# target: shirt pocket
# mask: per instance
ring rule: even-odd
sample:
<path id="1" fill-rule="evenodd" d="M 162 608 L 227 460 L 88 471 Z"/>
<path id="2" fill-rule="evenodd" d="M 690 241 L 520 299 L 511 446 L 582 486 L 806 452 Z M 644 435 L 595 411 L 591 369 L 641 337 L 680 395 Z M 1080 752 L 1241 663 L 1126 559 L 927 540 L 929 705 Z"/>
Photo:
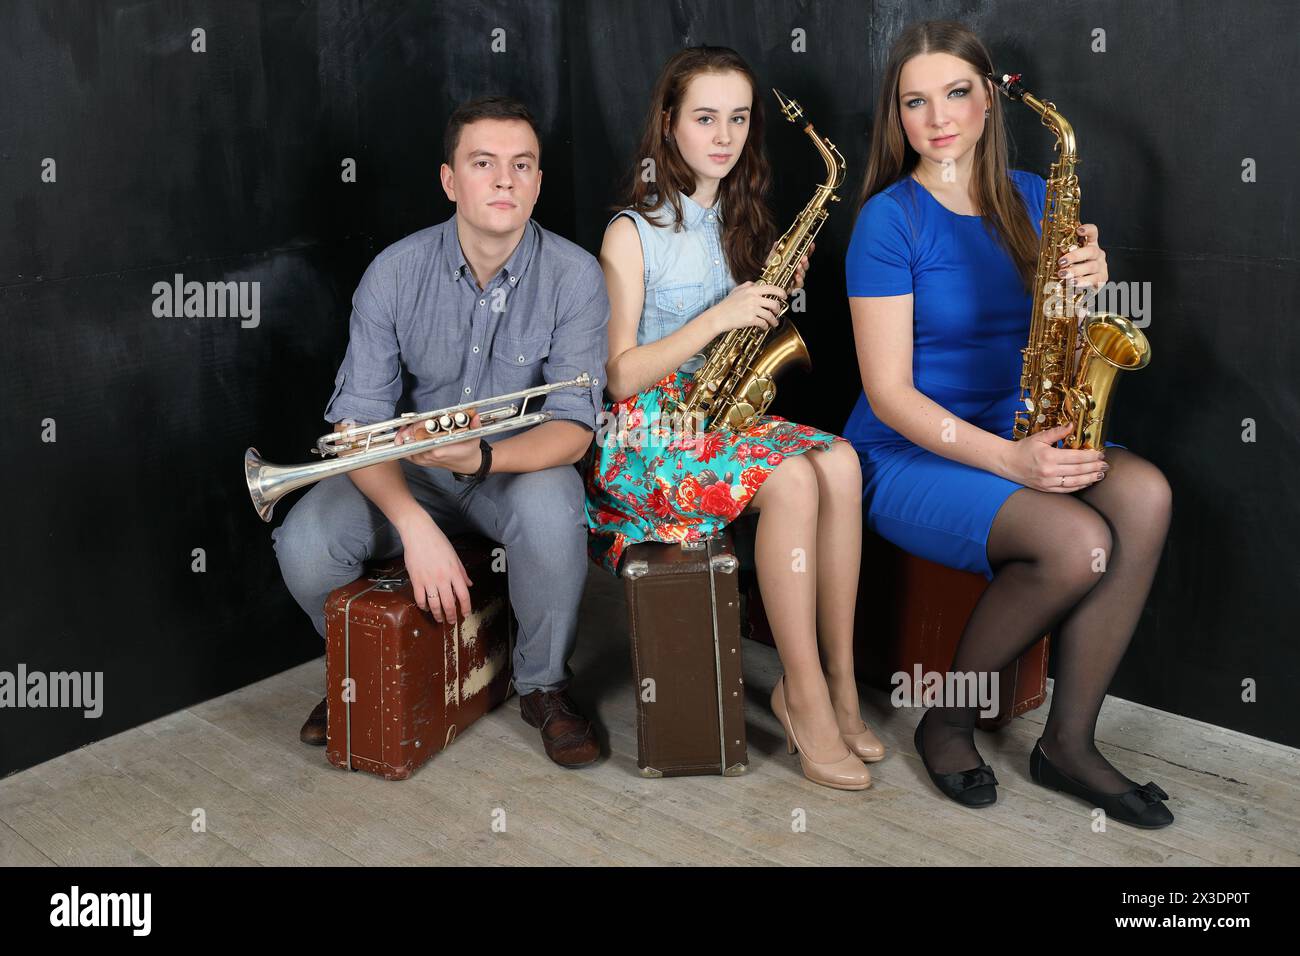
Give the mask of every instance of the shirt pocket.
<path id="1" fill-rule="evenodd" d="M 493 380 L 501 383 L 500 393 L 516 391 L 543 383 L 542 365 L 551 350 L 551 336 L 520 337 L 498 334 L 495 339 L 492 353 L 494 373 Z"/>
<path id="2" fill-rule="evenodd" d="M 653 306 L 646 317 L 646 342 L 655 341 L 672 333 L 702 312 L 704 304 L 704 283 L 698 282 L 672 285 L 654 290 Z"/>

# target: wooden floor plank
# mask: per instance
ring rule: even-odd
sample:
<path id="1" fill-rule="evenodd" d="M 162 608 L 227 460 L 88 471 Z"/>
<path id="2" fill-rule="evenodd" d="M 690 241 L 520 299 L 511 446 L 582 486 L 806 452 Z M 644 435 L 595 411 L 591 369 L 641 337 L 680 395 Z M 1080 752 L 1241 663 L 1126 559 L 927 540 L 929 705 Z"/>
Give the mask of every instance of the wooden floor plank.
<path id="1" fill-rule="evenodd" d="M 154 866 L 158 861 L 120 837 L 111 824 L 99 826 L 100 814 L 94 807 L 86 808 L 83 794 L 56 790 L 44 781 L 39 773 L 42 765 L 10 776 L 0 782 L 0 820 L 57 865 L 104 866 Z"/>
<path id="2" fill-rule="evenodd" d="M 0 864 L 7 865 L 339 865 L 487 864 L 492 865 L 1171 865 L 1300 865 L 1300 763 L 1297 750 L 1110 697 L 1098 725 L 1098 748 L 1131 778 L 1157 781 L 1170 793 L 1176 824 L 1162 831 L 1139 831 L 1111 821 L 1105 833 L 1092 833 L 1090 807 L 1029 780 L 1028 755 L 1047 715 L 1046 706 L 1016 719 L 997 734 L 977 734 L 978 746 L 999 777 L 999 802 L 983 810 L 964 809 L 935 791 L 911 745 L 918 710 L 893 708 L 883 692 L 861 689 L 864 717 L 888 747 L 885 761 L 872 765 L 873 787 L 863 792 L 834 791 L 805 780 L 766 701 L 781 666 L 772 648 L 745 642 L 744 668 L 750 771 L 738 777 L 642 778 L 636 768 L 635 709 L 621 582 L 594 568 L 581 609 L 573 694 L 599 727 L 605 755 L 594 766 L 566 771 L 545 758 L 537 730 L 522 723 L 516 697 L 475 724 L 405 781 L 389 781 L 328 766 L 323 750 L 300 744 L 297 729 L 323 693 L 323 657 L 0 780 Z M 193 834 L 190 813 L 197 806 L 207 813 L 207 833 Z M 791 825 L 799 812 L 807 825 L 801 832 Z"/>
<path id="3" fill-rule="evenodd" d="M 54 866 L 53 861 L 5 823 L 0 822 L 0 867 L 31 866 Z"/>
<path id="4" fill-rule="evenodd" d="M 308 829 L 331 846 L 360 863 L 372 865 L 447 864 L 472 862 L 455 839 L 447 838 L 439 830 L 419 825 L 432 811 L 394 793 L 382 801 L 375 786 L 385 782 L 377 779 L 362 780 L 361 786 L 342 789 L 346 772 L 316 763 L 306 764 L 300 752 L 301 745 L 269 746 L 255 735 L 238 734 L 239 726 L 220 726 L 189 711 L 182 711 L 154 724 L 154 732 L 160 741 L 299 826 Z M 509 862 L 534 862 L 507 856 Z"/>
<path id="5" fill-rule="evenodd" d="M 785 754 L 784 737 L 773 714 L 764 715 L 749 707 L 751 775 L 764 782 L 747 794 L 736 791 L 734 778 L 698 778 L 719 803 L 737 800 L 747 807 L 787 819 L 793 806 L 809 810 L 809 827 L 825 826 L 840 840 L 884 854 L 890 862 L 919 865 L 1028 865 L 1037 864 L 1070 865 L 1177 864 L 1196 865 L 1204 861 L 1190 854 L 1159 852 L 1067 832 L 1036 813 L 1027 814 L 1001 786 L 998 805 L 979 809 L 962 808 L 936 792 L 909 746 L 900 751 L 893 742 L 901 719 L 914 726 L 915 716 L 900 714 L 889 720 L 867 718 L 887 746 L 886 759 L 871 766 L 873 781 L 870 790 L 843 793 L 806 781 L 798 765 L 798 757 Z M 622 746 L 635 752 L 635 736 L 632 730 L 632 695 L 629 687 L 627 713 L 613 720 Z M 754 675 L 745 678 L 753 688 Z"/>
<path id="6" fill-rule="evenodd" d="M 98 833 L 108 830 L 161 865 L 247 866 L 256 865 L 248 856 L 213 833 L 195 833 L 191 827 L 192 817 L 171 806 L 135 781 L 96 757 L 93 745 L 72 751 L 35 768 L 37 775 L 59 795 L 59 799 L 72 804 L 87 822 L 87 831 Z"/>
<path id="7" fill-rule="evenodd" d="M 477 807 L 474 816 L 488 833 L 494 809 L 505 810 L 507 828 L 530 827 L 529 839 L 549 852 L 576 862 L 633 863 L 662 863 L 662 844 L 648 843 L 635 827 L 624 826 L 620 819 L 596 820 L 582 817 L 582 802 L 573 800 L 572 789 L 576 775 L 588 781 L 590 768 L 567 770 L 554 765 L 542 755 L 536 731 L 528 727 L 515 715 L 512 723 L 507 712 L 518 704 L 513 700 L 489 717 L 503 734 L 519 736 L 517 730 L 525 731 L 529 746 L 518 752 L 492 750 L 492 759 L 482 759 L 484 746 L 490 746 L 490 727 L 482 720 L 466 730 L 451 748 L 435 756 L 406 781 L 384 783 L 387 788 L 399 787 L 422 790 L 429 799 L 445 793 L 458 796 L 462 807 Z M 261 714 L 265 724 L 276 720 L 278 714 L 298 712 L 284 701 L 302 698 L 298 688 L 286 699 L 283 687 L 267 681 L 240 701 L 240 710 L 254 723 Z M 696 847 L 716 839 L 708 833 L 694 834 Z M 585 846 L 594 830 L 602 835 L 592 848 Z M 316 760 L 325 760 L 319 749 L 303 749 Z"/>
<path id="8" fill-rule="evenodd" d="M 319 838 L 312 830 L 278 814 L 265 803 L 231 785 L 187 757 L 171 753 L 146 725 L 140 733 L 122 734 L 94 745 L 95 756 L 148 789 L 190 821 L 195 808 L 203 809 L 205 831 L 221 838 L 260 865 L 356 865 L 356 861 Z"/>

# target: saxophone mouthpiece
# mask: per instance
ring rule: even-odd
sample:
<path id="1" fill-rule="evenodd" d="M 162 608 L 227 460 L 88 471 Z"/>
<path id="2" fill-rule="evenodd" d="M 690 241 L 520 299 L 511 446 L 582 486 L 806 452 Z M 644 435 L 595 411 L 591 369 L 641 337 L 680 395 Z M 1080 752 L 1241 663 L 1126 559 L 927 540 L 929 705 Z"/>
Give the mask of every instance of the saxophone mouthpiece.
<path id="1" fill-rule="evenodd" d="M 1021 100 L 1026 91 L 1020 83 L 1022 73 L 1003 74 L 999 80 L 992 74 L 988 74 L 988 77 L 1002 93 L 1012 100 Z"/>
<path id="2" fill-rule="evenodd" d="M 789 122 L 796 123 L 802 118 L 803 114 L 802 108 L 797 101 L 787 97 L 777 88 L 772 88 L 773 92 L 778 100 L 784 115 Z"/>

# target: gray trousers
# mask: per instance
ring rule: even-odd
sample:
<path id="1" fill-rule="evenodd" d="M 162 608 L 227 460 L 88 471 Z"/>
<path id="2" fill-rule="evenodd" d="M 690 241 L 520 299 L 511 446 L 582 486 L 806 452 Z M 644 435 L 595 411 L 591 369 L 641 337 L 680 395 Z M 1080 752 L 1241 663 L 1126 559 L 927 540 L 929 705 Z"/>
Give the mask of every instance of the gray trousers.
<path id="1" fill-rule="evenodd" d="M 587 559 L 583 485 L 577 470 L 568 464 L 530 473 L 494 473 L 472 488 L 454 480 L 449 471 L 399 461 L 413 496 L 447 536 L 472 530 L 505 546 L 509 595 L 518 623 L 513 662 L 515 688 L 521 694 L 564 687 L 572 675 L 567 663 L 575 645 L 578 608 L 585 582 Z M 323 638 L 325 633 L 324 604 L 330 592 L 359 578 L 363 561 L 393 557 L 402 553 L 401 536 L 380 510 L 356 487 L 347 473 L 322 480 L 292 507 L 282 524 L 272 531 L 274 547 L 287 589 L 308 615 Z"/>

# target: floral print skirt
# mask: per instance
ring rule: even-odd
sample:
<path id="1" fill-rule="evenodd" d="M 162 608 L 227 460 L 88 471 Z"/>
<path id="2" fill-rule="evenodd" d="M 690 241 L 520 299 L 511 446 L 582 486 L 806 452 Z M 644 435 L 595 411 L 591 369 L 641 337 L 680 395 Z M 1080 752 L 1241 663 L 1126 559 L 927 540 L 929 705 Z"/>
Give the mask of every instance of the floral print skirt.
<path id="1" fill-rule="evenodd" d="M 690 374 L 674 371 L 646 390 L 620 402 L 604 405 L 605 419 L 614 419 L 597 432 L 595 460 L 585 477 L 589 552 L 592 558 L 615 575 L 627 545 L 646 541 L 677 542 L 703 538 L 715 533 L 738 517 L 782 460 L 812 450 L 828 450 L 834 442 L 848 439 L 776 416 L 763 415 L 745 431 L 682 432 L 672 429 L 666 410 L 687 395 L 694 382 Z"/>

